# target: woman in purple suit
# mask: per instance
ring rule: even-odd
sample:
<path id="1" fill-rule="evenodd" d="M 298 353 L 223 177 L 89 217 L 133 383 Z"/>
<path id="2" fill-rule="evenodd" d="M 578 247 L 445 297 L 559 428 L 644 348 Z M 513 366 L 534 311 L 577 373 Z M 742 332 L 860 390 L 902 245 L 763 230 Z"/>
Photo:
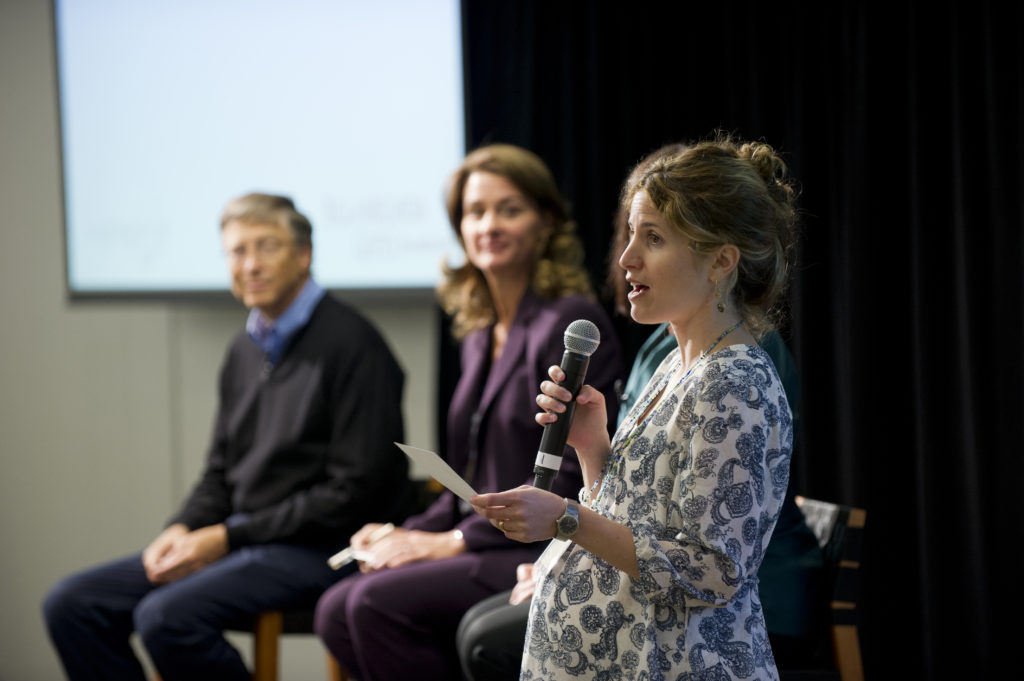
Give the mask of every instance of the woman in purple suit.
<path id="1" fill-rule="evenodd" d="M 594 300 L 582 262 L 582 249 L 567 207 L 548 168 L 535 154 L 514 146 L 496 144 L 471 152 L 451 178 L 446 202 L 451 224 L 465 252 L 466 263 L 457 268 L 446 267 L 438 293 L 443 307 L 453 318 L 454 335 L 461 341 L 461 375 L 447 415 L 448 463 L 478 491 L 498 491 L 530 482 L 542 430 L 534 421 L 536 385 L 546 377 L 546 369 L 562 359 L 564 329 L 575 319 L 589 319 L 599 326 L 602 342 L 588 367 L 587 382 L 608 391 L 623 372 L 619 345 L 606 314 Z M 481 599 L 514 586 L 516 565 L 535 560 L 544 546 L 513 542 L 449 491 L 444 493 L 424 512 L 378 541 L 370 540 L 379 524 L 366 525 L 350 539 L 353 547 L 368 553 L 359 570 L 326 592 L 317 606 L 316 632 L 347 671 L 361 681 L 408 678 L 412 669 L 420 680 L 460 678 L 454 635 L 462 614 Z M 575 495 L 582 483 L 579 465 L 573 454 L 565 458 L 552 490 L 561 496 Z"/>

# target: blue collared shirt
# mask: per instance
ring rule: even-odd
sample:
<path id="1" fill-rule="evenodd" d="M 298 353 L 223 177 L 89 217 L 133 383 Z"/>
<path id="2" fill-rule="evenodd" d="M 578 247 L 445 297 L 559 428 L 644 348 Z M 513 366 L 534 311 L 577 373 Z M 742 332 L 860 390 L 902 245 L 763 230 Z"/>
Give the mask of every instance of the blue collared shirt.
<path id="1" fill-rule="evenodd" d="M 251 309 L 246 325 L 246 330 L 251 338 L 263 351 L 271 364 L 276 364 L 292 336 L 307 323 L 313 311 L 326 292 L 309 277 L 299 293 L 287 309 L 275 320 L 268 319 L 258 308 Z"/>

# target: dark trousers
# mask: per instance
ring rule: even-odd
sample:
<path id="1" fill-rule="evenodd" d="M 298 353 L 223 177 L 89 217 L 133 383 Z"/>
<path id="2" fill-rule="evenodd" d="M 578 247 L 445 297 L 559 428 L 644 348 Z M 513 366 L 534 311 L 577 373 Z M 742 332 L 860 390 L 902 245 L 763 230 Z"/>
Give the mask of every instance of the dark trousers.
<path id="1" fill-rule="evenodd" d="M 470 577 L 477 562 L 471 554 L 463 554 L 452 558 L 415 563 L 365 574 L 358 573 L 343 580 L 323 595 L 316 608 L 316 629 L 319 636 L 345 670 L 360 681 L 403 681 L 412 678 L 428 681 L 449 681 L 459 678 L 459 666 L 455 648 L 455 632 L 462 616 L 471 606 L 492 593 L 490 589 Z"/>
<path id="2" fill-rule="evenodd" d="M 487 598 L 472 607 L 464 616 L 457 631 L 456 642 L 464 676 L 467 681 L 517 681 L 520 675 L 530 604 L 529 600 L 513 606 L 509 604 L 510 590 Z"/>
<path id="3" fill-rule="evenodd" d="M 327 566 L 328 551 L 277 544 L 243 548 L 198 571 L 169 584 L 154 586 L 147 579 L 139 554 L 71 575 L 56 584 L 45 597 L 43 612 L 49 632 L 70 680 L 144 681 L 143 668 L 131 649 L 128 638 L 136 630 L 161 676 L 167 681 L 190 679 L 247 680 L 251 677 L 238 652 L 223 638 L 224 629 L 248 628 L 254 615 L 264 610 L 312 606 L 321 592 L 346 573 L 335 572 Z"/>

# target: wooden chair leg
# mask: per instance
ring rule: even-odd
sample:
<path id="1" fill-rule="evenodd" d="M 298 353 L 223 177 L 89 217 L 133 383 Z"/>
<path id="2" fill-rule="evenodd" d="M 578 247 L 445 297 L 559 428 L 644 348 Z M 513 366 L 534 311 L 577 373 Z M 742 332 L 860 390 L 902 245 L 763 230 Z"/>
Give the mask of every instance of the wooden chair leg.
<path id="1" fill-rule="evenodd" d="M 328 677 L 328 681 L 350 681 L 349 677 L 329 651 L 325 651 L 326 662 Z"/>
<path id="2" fill-rule="evenodd" d="M 832 630 L 833 645 L 835 653 L 836 662 L 841 681 L 864 681 L 864 676 L 857 629 L 854 625 L 833 625 Z"/>
<path id="3" fill-rule="evenodd" d="M 279 611 L 266 611 L 257 616 L 253 629 L 253 681 L 277 681 L 279 669 L 279 638 L 283 632 L 283 613 Z M 352 681 L 329 651 L 325 652 L 328 681 Z M 160 674 L 155 671 L 151 681 L 162 681 Z"/>
<path id="4" fill-rule="evenodd" d="M 278 677 L 278 641 L 283 629 L 283 613 L 279 611 L 268 611 L 260 614 L 257 618 L 254 628 L 253 681 L 276 681 Z"/>

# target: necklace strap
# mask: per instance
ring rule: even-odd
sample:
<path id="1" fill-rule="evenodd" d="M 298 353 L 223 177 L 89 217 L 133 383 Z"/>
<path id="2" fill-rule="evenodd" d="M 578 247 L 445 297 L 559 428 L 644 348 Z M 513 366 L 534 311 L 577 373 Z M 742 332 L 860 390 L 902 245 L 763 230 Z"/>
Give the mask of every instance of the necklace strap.
<path id="1" fill-rule="evenodd" d="M 633 408 L 630 414 L 634 414 L 629 436 L 618 448 L 614 456 L 610 452 L 600 473 L 589 490 L 581 489 L 579 495 L 580 503 L 589 503 L 596 510 L 597 504 L 603 498 L 609 476 L 617 471 L 627 449 L 661 405 L 657 405 L 638 423 L 639 416 L 644 414 L 651 402 L 659 396 L 663 396 L 672 376 L 682 365 L 682 354 L 680 350 L 679 356 L 672 366 L 665 374 L 659 387 L 649 392 L 647 398 L 639 409 Z M 676 386 L 680 385 L 692 373 L 726 336 L 744 324 L 741 319 L 721 333 L 686 371 L 682 377 L 677 381 Z"/>
<path id="2" fill-rule="evenodd" d="M 743 320 L 741 319 L 721 333 L 701 354 L 687 372 L 687 376 L 691 372 L 693 368 L 707 357 L 727 335 L 738 328 L 743 324 Z"/>

